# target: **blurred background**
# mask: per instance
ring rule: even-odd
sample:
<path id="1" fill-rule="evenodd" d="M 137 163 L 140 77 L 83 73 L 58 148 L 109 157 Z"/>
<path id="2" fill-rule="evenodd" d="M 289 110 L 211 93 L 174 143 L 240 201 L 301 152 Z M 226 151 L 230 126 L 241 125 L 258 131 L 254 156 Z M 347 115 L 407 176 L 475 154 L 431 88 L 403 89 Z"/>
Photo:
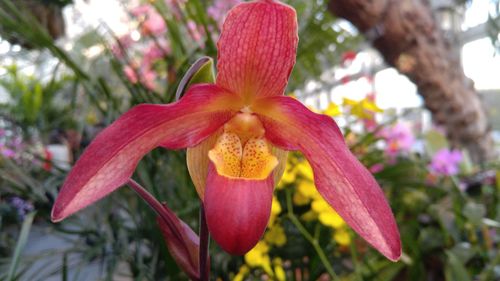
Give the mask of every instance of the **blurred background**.
<path id="1" fill-rule="evenodd" d="M 337 121 L 351 150 L 371 171 L 384 190 L 398 222 L 403 242 L 403 257 L 398 263 L 389 262 L 360 239 L 321 198 L 314 187 L 311 168 L 300 153 L 290 153 L 285 174 L 275 191 L 271 220 L 264 236 L 254 249 L 243 257 L 235 257 L 222 252 L 214 242 L 210 244 L 212 280 L 408 280 L 487 281 L 500 280 L 500 162 L 498 157 L 500 142 L 500 5 L 498 0 L 419 0 L 407 1 L 319 0 L 309 1 L 287 0 L 298 11 L 299 39 L 297 59 L 286 93 L 295 97 L 317 112 L 329 115 Z M 174 101 L 176 88 L 189 66 L 202 55 L 217 57 L 216 43 L 226 12 L 241 0 L 0 0 L 0 280 L 187 280 L 170 255 L 151 209 L 126 186 L 96 204 L 58 224 L 50 223 L 50 209 L 68 171 L 97 133 L 134 105 L 141 103 L 168 103 Z M 199 201 L 185 165 L 185 152 L 156 149 L 143 158 L 133 177 L 194 229 L 198 229 Z"/>

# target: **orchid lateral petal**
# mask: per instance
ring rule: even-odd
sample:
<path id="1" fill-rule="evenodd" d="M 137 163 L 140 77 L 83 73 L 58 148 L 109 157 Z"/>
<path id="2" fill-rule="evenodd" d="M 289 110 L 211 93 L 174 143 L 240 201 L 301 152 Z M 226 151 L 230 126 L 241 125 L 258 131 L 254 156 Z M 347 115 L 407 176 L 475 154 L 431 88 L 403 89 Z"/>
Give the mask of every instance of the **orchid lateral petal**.
<path id="1" fill-rule="evenodd" d="M 243 96 L 247 101 L 254 96 L 270 96 L 283 94 L 290 74 L 295 62 L 296 51 L 298 42 L 297 23 L 297 17 L 294 9 L 277 1 L 255 1 L 237 5 L 228 14 L 223 26 L 220 38 L 218 42 L 218 62 L 217 66 L 218 72 L 216 80 L 217 85 Z"/>
<path id="2" fill-rule="evenodd" d="M 401 245 L 399 233 L 391 210 L 381 189 L 371 174 L 354 156 L 346 146 L 341 132 L 331 117 L 314 113 L 309 110 L 298 101 L 289 97 L 271 97 L 258 102 L 254 107 L 266 130 L 266 138 L 275 145 L 288 150 L 300 150 L 305 156 L 313 168 L 315 184 L 319 192 L 323 197 L 342 217 L 356 232 L 389 259 L 394 261 L 398 260 L 401 254 Z"/>
<path id="3" fill-rule="evenodd" d="M 230 106 L 238 103 L 234 99 L 238 97 L 221 90 L 215 85 L 199 84 L 190 88 L 184 97 L 178 102 L 166 105 L 153 105 L 145 104 L 134 107 L 99 134 L 84 152 L 67 177 L 52 210 L 52 220 L 57 222 L 102 198 L 124 184 L 132 174 L 140 159 L 147 153 L 160 144 L 169 148 L 174 149 L 195 146 L 215 131 L 234 114 Z"/>
<path id="4" fill-rule="evenodd" d="M 208 175 L 204 198 L 205 209 L 208 228 L 214 240 L 227 252 L 234 255 L 243 255 L 256 245 L 256 244 L 262 236 L 268 223 L 271 209 L 273 188 L 274 184 L 272 172 L 267 179 L 261 180 L 238 178 L 230 178 L 218 174 L 214 166 L 211 162 L 209 165 Z"/>

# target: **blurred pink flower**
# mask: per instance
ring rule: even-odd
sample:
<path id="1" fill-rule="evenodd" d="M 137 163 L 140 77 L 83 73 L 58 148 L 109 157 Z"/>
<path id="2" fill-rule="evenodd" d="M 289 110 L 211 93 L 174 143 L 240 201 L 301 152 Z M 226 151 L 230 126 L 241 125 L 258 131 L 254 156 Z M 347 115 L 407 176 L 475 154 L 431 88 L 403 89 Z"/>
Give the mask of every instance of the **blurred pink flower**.
<path id="1" fill-rule="evenodd" d="M 141 5 L 139 6 L 134 8 L 130 11 L 133 16 L 138 17 L 146 15 L 154 11 L 153 7 L 152 7 L 149 5 Z"/>
<path id="2" fill-rule="evenodd" d="M 145 67 L 150 68 L 150 67 L 156 60 L 164 58 L 164 57 L 170 53 L 170 47 L 166 44 L 168 43 L 152 43 L 146 50 L 144 53 L 143 61 L 142 63 Z"/>
<path id="3" fill-rule="evenodd" d="M 193 40 L 199 44 L 201 48 L 204 48 L 203 35 L 202 36 L 203 30 L 193 21 L 188 19 L 187 26 L 189 33 Z"/>
<path id="4" fill-rule="evenodd" d="M 380 133 L 380 136 L 386 140 L 387 145 L 385 150 L 386 154 L 390 157 L 394 157 L 398 154 L 402 152 L 408 152 L 411 148 L 415 141 L 415 139 L 411 130 L 408 126 L 403 123 L 398 123 L 391 127 L 383 129 Z"/>
<path id="5" fill-rule="evenodd" d="M 231 8 L 237 4 L 243 2 L 240 0 L 214 0 L 213 3 L 207 10 L 208 15 L 211 17 L 221 26 L 225 18 L 227 13 Z"/>
<path id="6" fill-rule="evenodd" d="M 132 15 L 139 18 L 144 17 L 142 24 L 141 32 L 145 35 L 159 35 L 163 34 L 166 30 L 166 25 L 164 20 L 162 16 L 152 7 L 148 5 L 141 5 L 131 10 Z"/>
<path id="7" fill-rule="evenodd" d="M 140 80 L 143 85 L 150 90 L 154 90 L 156 86 L 155 81 L 157 77 L 157 76 L 156 72 L 150 69 L 143 69 L 143 71 L 141 71 L 141 75 Z"/>
<path id="8" fill-rule="evenodd" d="M 128 49 L 133 43 L 134 42 L 129 33 L 118 38 L 117 42 L 111 47 L 111 51 L 116 58 L 121 59 L 122 59 L 124 55 L 123 51 L 125 50 L 123 49 Z"/>
<path id="9" fill-rule="evenodd" d="M 384 165 L 382 163 L 378 163 L 373 165 L 369 168 L 369 171 L 373 174 L 377 173 L 383 170 L 384 169 Z"/>
<path id="10" fill-rule="evenodd" d="M 148 15 L 142 26 L 142 30 L 143 34 L 148 35 L 160 35 L 166 32 L 166 27 L 165 22 L 162 16 L 155 12 L 153 12 Z"/>
<path id="11" fill-rule="evenodd" d="M 128 65 L 124 67 L 123 71 L 126 77 L 132 84 L 136 84 L 138 82 L 138 78 L 136 72 L 132 66 Z"/>
<path id="12" fill-rule="evenodd" d="M 445 148 L 438 151 L 433 157 L 430 166 L 429 164 L 429 169 L 435 174 L 447 176 L 457 175 L 459 171 L 459 165 L 463 158 L 461 152 L 458 150 L 450 150 Z"/>
<path id="13" fill-rule="evenodd" d="M 16 156 L 16 152 L 13 150 L 4 146 L 1 146 L 0 149 L 0 153 L 6 158 L 14 158 Z"/>

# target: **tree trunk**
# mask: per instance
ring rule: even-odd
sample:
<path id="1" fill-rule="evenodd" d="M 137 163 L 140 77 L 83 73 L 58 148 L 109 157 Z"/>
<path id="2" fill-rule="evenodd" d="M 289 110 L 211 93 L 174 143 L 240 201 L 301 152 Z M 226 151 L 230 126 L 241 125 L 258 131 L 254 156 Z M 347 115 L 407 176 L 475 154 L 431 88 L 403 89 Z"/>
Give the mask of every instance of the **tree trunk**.
<path id="1" fill-rule="evenodd" d="M 348 20 L 353 24 L 372 41 L 373 46 L 381 53 L 387 63 L 400 71 L 416 84 L 419 92 L 424 98 L 426 107 L 432 112 L 434 121 L 438 124 L 443 125 L 447 132 L 447 136 L 453 146 L 461 146 L 467 149 L 473 161 L 477 163 L 481 163 L 494 157 L 494 148 L 487 115 L 479 96 L 475 90 L 472 81 L 465 76 L 461 66 L 459 54 L 445 37 L 433 15 L 431 8 L 427 0 L 330 0 L 329 9 L 333 14 Z"/>

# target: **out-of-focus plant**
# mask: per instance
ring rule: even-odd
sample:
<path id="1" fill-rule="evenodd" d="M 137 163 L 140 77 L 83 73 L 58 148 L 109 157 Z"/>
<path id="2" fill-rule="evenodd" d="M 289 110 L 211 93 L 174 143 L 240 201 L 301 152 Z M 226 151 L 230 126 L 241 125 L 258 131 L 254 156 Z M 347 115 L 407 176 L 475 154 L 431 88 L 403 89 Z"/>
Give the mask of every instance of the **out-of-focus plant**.
<path id="1" fill-rule="evenodd" d="M 76 100 L 76 96 L 70 92 L 74 79 L 70 76 L 54 77 L 49 81 L 44 83 L 34 76 L 28 76 L 21 73 L 16 65 L 9 66 L 11 67 L 6 67 L 7 73 L 0 81 L 0 87 L 2 87 L 7 97 L 6 103 L 0 104 L 0 112 L 6 120 L 14 123 L 22 128 L 24 132 L 30 133 L 36 131 L 47 143 L 50 133 L 58 130 L 62 131 L 76 128 L 76 123 L 74 113 Z"/>

